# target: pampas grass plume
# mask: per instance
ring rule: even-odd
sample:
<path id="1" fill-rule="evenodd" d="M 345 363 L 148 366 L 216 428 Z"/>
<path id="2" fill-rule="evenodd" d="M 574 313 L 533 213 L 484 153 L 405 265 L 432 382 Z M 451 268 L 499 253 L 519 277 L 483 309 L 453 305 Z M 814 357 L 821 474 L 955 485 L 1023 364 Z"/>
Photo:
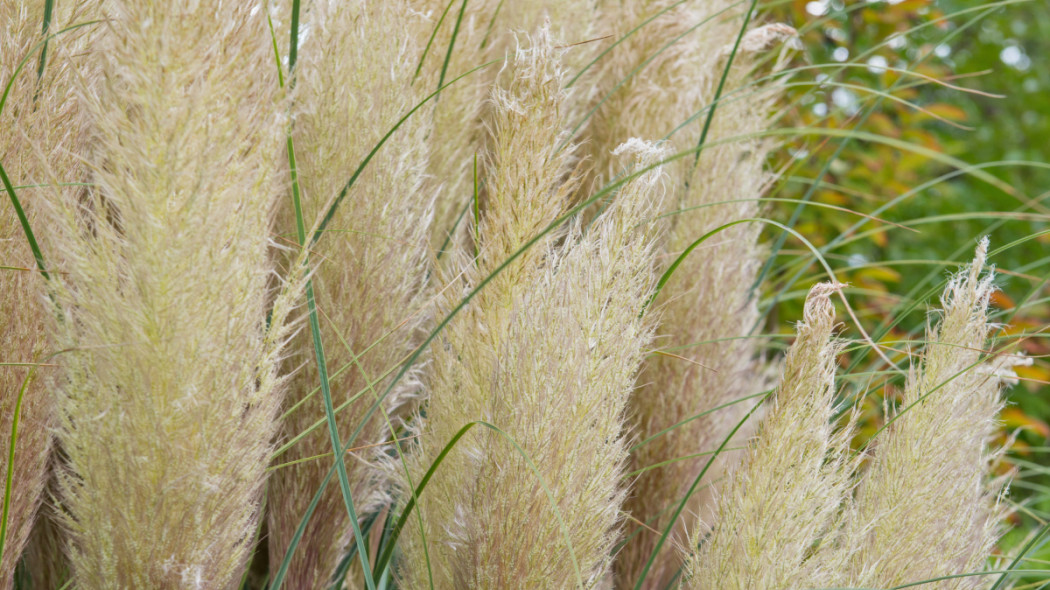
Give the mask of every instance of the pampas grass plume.
<path id="1" fill-rule="evenodd" d="M 286 321 L 296 294 L 277 297 L 268 318 L 273 270 L 268 259 L 270 225 L 280 189 L 273 164 L 284 128 L 283 106 L 262 4 L 213 0 L 181 4 L 147 0 L 104 2 L 103 24 L 85 59 L 88 64 L 77 95 L 86 141 L 84 159 L 90 170 L 90 187 L 65 189 L 65 198 L 52 203 L 49 220 L 63 272 L 58 298 L 64 317 L 59 339 L 68 350 L 58 434 L 66 458 L 60 479 L 61 499 L 75 585 L 90 588 L 226 588 L 240 576 L 253 545 L 265 472 L 274 437 L 282 383 L 275 370 L 289 329 Z"/>
<path id="2" fill-rule="evenodd" d="M 325 235 L 312 247 L 315 289 L 335 406 L 350 404 L 336 415 L 341 438 L 349 436 L 362 421 L 379 394 L 387 390 L 387 375 L 418 343 L 418 331 L 424 319 L 423 284 L 427 273 L 432 200 L 422 188 L 427 160 L 427 118 L 413 117 L 381 148 L 338 209 Z M 410 15 L 405 2 L 319 1 L 307 6 L 312 25 L 297 62 L 294 135 L 306 218 L 320 218 L 332 196 L 340 192 L 354 169 L 390 128 L 421 99 L 419 86 L 412 86 L 417 41 L 406 34 L 420 17 Z M 269 489 L 270 568 L 276 572 L 310 502 L 331 466 L 331 443 L 326 429 L 316 425 L 326 420 L 310 336 L 304 331 L 295 338 L 287 367 L 302 367 L 291 376 L 283 433 L 287 440 L 306 434 L 277 458 L 278 466 Z M 334 482 L 325 491 L 291 561 L 285 584 L 292 588 L 319 588 L 331 579 L 351 539 L 351 527 L 339 487 Z M 362 430 L 354 447 L 371 447 L 347 457 L 346 467 L 356 508 L 364 516 L 389 503 L 388 486 L 374 463 L 386 457 L 386 448 L 377 445 L 392 435 L 402 413 L 417 389 L 414 371 L 403 378 Z M 291 199 L 287 199 L 283 227 L 294 227 Z"/>
<path id="3" fill-rule="evenodd" d="M 857 502 L 849 516 L 841 548 L 828 568 L 844 573 L 843 585 L 862 587 L 889 587 L 953 575 L 982 571 L 999 537 L 1005 508 L 1000 502 L 1003 482 L 989 479 L 994 452 L 989 445 L 997 429 L 997 417 L 1003 405 L 1001 394 L 1002 374 L 1010 368 L 984 350 L 992 327 L 988 320 L 987 307 L 994 289 L 991 272 L 982 275 L 989 241 L 985 237 L 979 244 L 973 262 L 949 282 L 942 299 L 944 309 L 939 324 L 928 329 L 926 350 L 919 365 L 909 374 L 900 409 L 874 444 L 874 458 L 859 488 Z M 995 577 L 977 575 L 942 580 L 923 585 L 937 590 L 985 588 Z"/>
<path id="4" fill-rule="evenodd" d="M 558 587 L 563 584 L 606 587 L 624 492 L 621 482 L 626 454 L 623 413 L 651 328 L 640 312 L 654 284 L 652 256 L 653 227 L 646 221 L 662 193 L 662 173 L 650 171 L 624 186 L 612 207 L 584 234 L 578 225 L 562 233 L 560 241 L 541 239 L 490 282 L 451 325 L 437 349 L 426 381 L 430 389 L 419 452 L 409 458 L 411 482 L 419 479 L 454 433 L 472 421 L 484 420 L 500 430 L 475 427 L 443 461 L 418 503 L 422 529 L 403 542 L 402 586 L 448 588 Z M 564 75 L 547 32 L 541 31 L 529 48 L 518 51 L 509 87 L 494 94 L 493 149 L 476 263 L 468 260 L 464 269 L 466 288 L 478 282 L 565 211 L 575 186 L 572 149 L 558 150 L 563 134 Z M 650 162 L 657 149 L 644 145 L 642 158 Z"/>
<path id="5" fill-rule="evenodd" d="M 820 570 L 806 560 L 816 546 L 832 538 L 840 507 L 852 490 L 852 470 L 856 467 L 849 450 L 852 426 L 835 430 L 835 362 L 842 345 L 833 340 L 834 310 L 829 297 L 843 285 L 824 283 L 812 288 L 806 300 L 803 322 L 797 326 L 798 337 L 790 349 L 768 413 L 740 465 L 730 469 L 726 482 L 721 486 L 708 534 L 700 534 L 709 527 L 701 522 L 690 546 L 700 548 L 688 561 L 687 589 L 742 590 L 760 588 L 768 590 L 821 587 Z"/>
<path id="6" fill-rule="evenodd" d="M 0 477 L 4 481 L 11 470 L 11 497 L 5 498 L 5 484 L 0 482 L 0 500 L 7 502 L 6 526 L 0 560 L 0 588 L 12 588 L 15 568 L 27 544 L 47 483 L 55 417 L 54 379 L 58 360 L 50 355 L 55 349 L 51 336 L 54 318 L 46 301 L 47 288 L 6 190 L 0 187 L 0 359 L 0 370 Z M 67 130 L 73 115 L 72 107 L 60 99 L 69 87 L 68 45 L 77 45 L 72 36 L 50 42 L 50 63 L 39 80 L 33 68 L 39 55 L 37 43 L 44 39 L 41 29 L 45 7 L 44 0 L 0 3 L 0 86 L 13 81 L 0 121 L 0 159 L 33 228 L 42 218 L 36 202 L 45 199 L 52 191 L 46 186 L 54 174 L 68 173 L 76 167 L 72 157 L 56 148 L 50 156 L 47 151 L 68 141 Z M 54 16 L 54 23 L 66 22 L 73 11 L 67 8 Z M 15 77 L 20 61 L 28 57 L 28 65 Z M 17 421 L 17 437 L 11 439 Z"/>
<path id="7" fill-rule="evenodd" d="M 750 83 L 746 74 L 754 59 L 744 51 L 736 57 L 720 100 L 716 103 L 716 90 L 728 57 L 720 48 L 732 45 L 742 23 L 740 5 L 726 0 L 684 3 L 661 0 L 641 3 L 607 2 L 604 25 L 622 35 L 647 21 L 599 64 L 598 91 L 592 99 L 596 112 L 586 130 L 598 185 L 617 171 L 606 150 L 629 137 L 646 135 L 667 136 L 675 153 L 696 149 L 709 108 L 717 109 L 698 161 L 691 153 L 665 165 L 673 188 L 666 205 L 668 229 L 661 258 L 670 263 L 703 234 L 732 221 L 758 217 L 758 202 L 773 176 L 765 170 L 767 156 L 774 146 L 769 141 L 736 138 L 768 129 L 779 85 Z M 652 529 L 664 530 L 673 507 L 686 493 L 707 461 L 704 453 L 714 451 L 753 404 L 740 401 L 767 388 L 753 340 L 744 337 L 759 319 L 751 289 L 763 254 L 757 244 L 759 224 L 736 225 L 716 235 L 685 259 L 657 299 L 664 320 L 657 332 L 659 346 L 682 350 L 676 355 L 652 355 L 644 365 L 631 406 L 632 421 L 640 439 L 648 441 L 632 454 L 633 468 L 641 471 L 626 506 L 633 519 Z M 618 584 L 632 587 L 647 566 L 660 535 L 641 530 L 629 540 L 617 557 Z M 674 551 L 658 553 L 643 587 L 660 588 L 671 582 L 682 562 Z M 713 484 L 691 495 L 682 514 L 695 514 L 711 503 Z M 717 460 L 705 483 L 719 481 L 723 466 L 736 459 L 728 452 Z M 673 523 L 672 540 L 683 544 L 689 536 L 687 519 Z M 699 113 L 699 119 L 676 131 L 677 127 Z M 740 431 L 745 438 L 752 428 L 749 422 Z"/>

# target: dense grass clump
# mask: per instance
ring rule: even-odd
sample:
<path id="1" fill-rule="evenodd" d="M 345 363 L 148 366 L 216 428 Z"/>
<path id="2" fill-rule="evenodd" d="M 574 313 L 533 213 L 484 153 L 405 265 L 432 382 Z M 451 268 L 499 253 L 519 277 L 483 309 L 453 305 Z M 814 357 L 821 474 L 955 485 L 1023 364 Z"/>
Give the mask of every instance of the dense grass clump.
<path id="1" fill-rule="evenodd" d="M 817 248 L 764 204 L 785 174 L 770 164 L 786 136 L 818 131 L 781 129 L 799 34 L 756 2 L 721 0 L 548 0 L 537 2 L 418 0 L 203 0 L 181 3 L 146 0 L 18 0 L 0 6 L 0 160 L 4 199 L 0 212 L 0 469 L 4 474 L 0 575 L 1 588 L 623 588 L 785 589 L 847 587 L 1002 588 L 1040 544 L 1044 528 L 1016 549 L 1000 542 L 1012 514 L 999 418 L 1015 368 L 1032 365 L 1010 341 L 998 341 L 988 239 L 956 276 L 910 300 L 914 308 L 944 290 L 926 337 L 900 344 L 868 325 L 831 252 Z M 808 249 L 789 260 L 763 236 L 766 228 L 785 231 Z M 778 300 L 806 300 L 794 328 L 769 315 Z M 821 270 L 804 290 L 782 280 L 815 262 Z M 849 141 L 862 135 L 830 128 L 823 134 Z M 870 393 L 878 388 L 886 407 L 872 412 Z M 941 156 L 980 179 L 981 169 Z M 966 250 L 979 236 L 956 236 Z M 765 299 L 769 278 L 782 290 Z"/>

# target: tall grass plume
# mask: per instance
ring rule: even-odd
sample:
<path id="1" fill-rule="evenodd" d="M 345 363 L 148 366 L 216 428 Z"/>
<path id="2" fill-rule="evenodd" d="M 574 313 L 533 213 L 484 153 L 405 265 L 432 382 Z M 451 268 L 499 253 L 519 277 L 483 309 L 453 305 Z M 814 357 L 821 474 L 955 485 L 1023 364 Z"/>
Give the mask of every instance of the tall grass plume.
<path id="1" fill-rule="evenodd" d="M 426 380 L 429 395 L 418 452 L 410 457 L 408 485 L 418 481 L 456 432 L 473 421 L 484 421 L 496 429 L 476 425 L 445 458 L 418 500 L 419 519 L 406 533 L 401 579 L 404 587 L 546 587 L 558 580 L 600 588 L 608 576 L 624 490 L 620 482 L 626 455 L 622 414 L 652 328 L 639 312 L 653 286 L 652 229 L 646 221 L 660 195 L 662 174 L 650 171 L 622 188 L 613 207 L 584 234 L 580 225 L 535 243 L 492 279 L 449 326 L 437 347 Z M 493 96 L 493 153 L 478 234 L 477 262 L 465 258 L 460 290 L 473 288 L 566 211 L 576 184 L 573 149 L 557 149 L 564 138 L 564 75 L 548 35 L 542 31 L 530 48 L 517 52 L 513 81 Z"/>
<path id="2" fill-rule="evenodd" d="M 413 116 L 384 145 L 352 187 L 319 241 L 310 249 L 316 265 L 313 276 L 334 405 L 350 404 L 335 416 L 342 439 L 366 422 L 353 447 L 366 447 L 346 457 L 346 468 L 358 514 L 371 514 L 389 502 L 389 486 L 373 463 L 385 459 L 388 448 L 380 444 L 393 435 L 417 387 L 413 373 L 402 379 L 368 421 L 365 417 L 390 380 L 385 377 L 416 347 L 424 313 L 422 297 L 428 262 L 432 198 L 423 188 L 428 152 L 425 136 L 430 130 L 425 118 Z M 402 2 L 317 2 L 309 5 L 310 28 L 296 66 L 295 121 L 293 135 L 306 219 L 320 218 L 334 195 L 339 194 L 360 162 L 391 127 L 422 98 L 419 86 L 412 86 L 417 40 L 408 35 L 417 20 Z M 268 492 L 270 565 L 276 573 L 310 502 L 331 467 L 331 443 L 326 428 L 314 426 L 326 419 L 310 335 L 304 331 L 295 338 L 287 366 L 298 369 L 291 378 L 282 435 L 293 445 L 281 455 Z M 325 491 L 295 551 L 285 580 L 290 588 L 316 588 L 330 581 L 353 535 L 339 487 L 333 482 Z M 287 199 L 282 227 L 295 227 L 291 199 Z"/>
<path id="3" fill-rule="evenodd" d="M 660 0 L 642 3 L 607 3 L 604 23 L 623 40 L 599 65 L 599 84 L 586 130 L 598 185 L 616 173 L 616 165 L 609 160 L 609 148 L 631 136 L 669 137 L 668 143 L 682 156 L 666 165 L 673 186 L 666 206 L 668 230 L 661 255 L 668 265 L 704 234 L 732 221 L 758 217 L 760 199 L 773 177 L 764 167 L 774 144 L 752 136 L 769 127 L 779 85 L 752 81 L 756 51 L 769 49 L 766 45 L 744 48 L 731 65 L 728 59 L 743 22 L 744 5 L 728 1 L 685 3 Z M 659 346 L 672 354 L 652 356 L 644 365 L 631 406 L 632 420 L 641 444 L 632 455 L 633 468 L 641 471 L 626 506 L 633 519 L 658 532 L 672 525 L 672 540 L 683 544 L 690 535 L 685 517 L 672 524 L 667 519 L 706 463 L 705 452 L 713 451 L 753 404 L 744 400 L 767 386 L 754 341 L 746 337 L 759 318 L 751 290 L 763 257 L 758 241 L 759 224 L 734 225 L 711 238 L 683 261 L 658 298 L 663 320 L 657 332 Z M 645 569 L 661 535 L 642 529 L 628 541 L 617 557 L 618 584 L 633 585 Z M 646 587 L 659 588 L 670 582 L 682 563 L 674 551 L 658 553 L 645 580 Z M 713 487 L 707 485 L 688 500 L 683 515 L 695 514 L 711 503 Z M 705 483 L 719 480 L 723 466 L 735 457 L 727 452 L 717 460 Z M 729 68 L 726 83 L 719 94 L 722 75 Z M 745 437 L 752 427 L 747 423 L 739 434 Z"/>
<path id="4" fill-rule="evenodd" d="M 989 241 L 983 238 L 972 263 L 950 281 L 942 297 L 943 311 L 936 327 L 929 327 L 922 362 L 911 368 L 899 408 L 874 443 L 874 457 L 860 485 L 855 506 L 851 509 L 839 551 L 829 561 L 829 570 L 841 572 L 844 578 L 828 580 L 852 586 L 887 587 L 983 571 L 1000 535 L 1006 508 L 1001 499 L 1003 480 L 990 479 L 990 465 L 996 454 L 991 446 L 1003 400 L 1001 395 L 1002 377 L 1009 372 L 1010 357 L 993 357 L 986 348 L 993 325 L 988 320 L 988 304 L 994 289 L 992 272 L 983 274 Z M 923 585 L 939 589 L 987 588 L 993 577 L 975 575 L 945 579 Z"/>
<path id="5" fill-rule="evenodd" d="M 700 547 L 688 561 L 686 588 L 712 588 L 722 590 L 762 588 L 766 590 L 823 587 L 822 570 L 807 559 L 815 548 L 834 539 L 842 504 L 852 492 L 853 471 L 856 467 L 848 445 L 854 430 L 850 427 L 837 429 L 835 417 L 835 365 L 842 344 L 833 341 L 834 309 L 829 297 L 842 286 L 827 283 L 814 286 L 806 300 L 803 322 L 797 326 L 798 337 L 790 349 L 768 413 L 740 465 L 730 468 L 724 484 L 720 486 L 715 508 L 697 527 L 689 547 Z"/>
<path id="6" fill-rule="evenodd" d="M 285 123 L 263 4 L 210 1 L 174 5 L 167 2 L 114 0 L 102 3 L 102 28 L 85 55 L 85 72 L 76 95 L 86 145 L 82 154 L 91 186 L 70 189 L 50 206 L 49 223 L 62 271 L 57 297 L 64 316 L 58 340 L 69 351 L 60 396 L 59 438 L 65 457 L 59 485 L 74 583 L 82 587 L 131 588 L 212 588 L 229 586 L 240 574 L 251 551 L 280 400 L 281 380 L 276 373 L 292 298 L 280 297 L 267 315 L 273 269 L 267 261 L 271 222 L 280 189 L 273 163 Z"/>

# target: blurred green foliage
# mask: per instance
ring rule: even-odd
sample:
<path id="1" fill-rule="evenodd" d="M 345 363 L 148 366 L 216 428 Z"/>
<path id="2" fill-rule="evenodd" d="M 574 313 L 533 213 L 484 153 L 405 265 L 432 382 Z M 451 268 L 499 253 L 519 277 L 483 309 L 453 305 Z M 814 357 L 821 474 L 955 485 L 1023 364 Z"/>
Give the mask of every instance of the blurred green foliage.
<path id="1" fill-rule="evenodd" d="M 906 368 L 906 355 L 947 275 L 969 260 L 978 237 L 990 235 L 994 254 L 1002 292 L 994 299 L 997 320 L 1010 325 L 1000 336 L 998 347 L 1014 342 L 1037 362 L 1018 371 L 1024 383 L 1009 391 L 1011 405 L 1004 413 L 1004 443 L 1010 434 L 1019 434 L 1003 470 L 1017 468 L 1022 477 L 1014 485 L 1013 498 L 1024 503 L 1015 520 L 1022 525 L 1005 543 L 1012 546 L 1050 517 L 1050 444 L 1050 363 L 1048 280 L 1050 276 L 1050 100 L 1050 69 L 1043 58 L 1050 52 L 1050 3 L 1041 0 L 994 2 L 967 0 L 790 0 L 771 10 L 770 19 L 791 23 L 799 30 L 805 48 L 793 63 L 785 126 L 858 131 L 915 146 L 915 151 L 857 136 L 847 139 L 806 133 L 792 139 L 779 164 L 785 172 L 776 198 L 801 199 L 841 209 L 774 202 L 771 216 L 782 221 L 793 220 L 798 231 L 820 249 L 841 280 L 850 282 L 849 299 L 866 331 Z M 801 240 L 787 238 L 766 280 L 771 314 L 797 318 L 800 293 L 822 275 Z M 865 347 L 850 353 L 844 362 L 861 378 L 848 378 L 858 393 L 866 393 L 864 434 L 872 434 L 882 422 L 882 400 L 893 401 L 902 380 Z M 967 164 L 961 170 L 944 163 L 949 156 Z M 1045 548 L 1038 558 L 1050 558 Z"/>

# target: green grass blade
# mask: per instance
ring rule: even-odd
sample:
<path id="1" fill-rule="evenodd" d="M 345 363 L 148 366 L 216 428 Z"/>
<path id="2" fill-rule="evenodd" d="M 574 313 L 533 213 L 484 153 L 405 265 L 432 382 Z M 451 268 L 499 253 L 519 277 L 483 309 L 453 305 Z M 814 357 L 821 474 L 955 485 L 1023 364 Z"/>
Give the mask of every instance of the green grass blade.
<path id="1" fill-rule="evenodd" d="M 280 88 L 284 88 L 285 84 L 283 68 L 281 62 L 278 44 L 275 30 L 273 24 L 272 16 L 268 14 L 267 17 L 267 21 L 271 37 L 272 47 L 274 54 L 276 67 L 278 75 L 278 80 Z"/>
<path id="2" fill-rule="evenodd" d="M 570 88 L 576 83 L 583 74 L 614 49 L 651 22 L 676 7 L 691 0 L 680 0 L 662 9 L 625 34 L 601 52 L 592 60 L 587 64 L 574 76 L 567 83 L 565 87 Z M 735 4 L 727 8 L 732 8 Z"/>
<path id="3" fill-rule="evenodd" d="M 762 404 L 758 403 L 738 422 L 722 442 L 697 476 L 671 516 L 669 524 L 665 528 L 642 572 L 634 587 L 634 590 L 641 590 L 649 571 L 683 511 L 689 499 L 695 492 L 700 482 L 718 457 L 723 451 L 736 433 L 751 417 Z"/>
<path id="4" fill-rule="evenodd" d="M 449 46 L 444 59 L 437 86 L 440 90 L 444 83 L 448 68 L 461 26 L 463 18 L 467 8 L 468 0 L 463 0 L 453 31 L 450 41 Z"/>
<path id="5" fill-rule="evenodd" d="M 661 276 L 653 293 L 643 307 L 643 314 L 655 300 L 663 288 L 684 261 L 687 256 L 701 244 L 715 235 L 734 226 L 746 223 L 763 223 L 777 227 L 789 233 L 804 243 L 821 263 L 829 277 L 833 281 L 838 282 L 833 270 L 818 249 L 797 231 L 781 223 L 766 218 L 744 218 L 727 223 L 708 232 L 690 244 L 672 263 Z"/>
<path id="6" fill-rule="evenodd" d="M 413 78 L 413 82 L 420 75 L 423 65 L 436 37 L 437 33 L 443 23 L 455 0 L 449 0 L 441 16 L 435 25 L 427 42 L 422 53 Z"/>
<path id="7" fill-rule="evenodd" d="M 852 140 L 847 137 L 842 140 L 831 157 L 824 162 L 813 183 L 807 190 L 802 198 L 802 202 L 809 202 L 821 186 L 833 163 L 838 160 L 842 153 Z M 782 248 L 787 238 L 787 233 L 780 233 L 770 251 L 769 255 L 751 288 L 752 292 L 759 286 L 768 274 L 778 253 Z M 953 31 L 944 36 L 941 42 L 946 43 L 956 36 L 981 20 L 995 8 L 982 12 Z M 878 98 L 873 105 L 866 110 L 854 128 L 860 130 L 873 113 L 879 109 L 882 99 Z M 793 228 L 800 220 L 802 203 L 793 210 L 787 225 Z M 934 52 L 928 51 L 918 58 L 916 65 L 920 64 L 931 56 Z M 888 91 L 890 91 L 902 84 L 905 78 L 901 76 Z M 871 50 L 852 60 L 858 62 L 871 52 Z M 765 318 L 760 317 L 756 325 L 752 327 L 752 332 Z"/>
<path id="8" fill-rule="evenodd" d="M 1001 574 L 1006 575 L 1012 573 L 1045 574 L 1050 574 L 1050 569 L 1014 569 L 1010 570 L 994 570 L 948 575 L 896 586 L 889 590 L 900 590 L 927 585 L 935 582 L 956 579 L 985 576 L 997 574 Z"/>
<path id="9" fill-rule="evenodd" d="M 298 47 L 299 43 L 300 0 L 292 0 L 291 15 L 288 66 L 290 79 L 289 83 L 294 85 L 294 71 L 297 61 Z"/>
<path id="10" fill-rule="evenodd" d="M 494 29 L 496 21 L 504 5 L 505 0 L 500 0 L 493 12 L 486 29 L 486 32 L 480 44 L 479 48 L 483 50 L 488 44 L 491 35 Z"/>
<path id="11" fill-rule="evenodd" d="M 698 143 L 693 165 L 694 170 L 698 164 L 702 146 L 706 141 L 716 110 L 717 105 L 723 93 L 725 84 L 741 42 L 751 21 L 753 15 L 757 4 L 757 0 L 752 0 L 739 31 L 720 78 L 712 104 L 708 112 Z"/>
<path id="12" fill-rule="evenodd" d="M 20 224 L 29 244 L 39 271 L 49 282 L 51 277 L 46 269 L 43 256 L 14 187 L 4 167 L 0 163 L 0 181 L 14 208 Z M 20 61 L 8 80 L 0 97 L 0 113 L 4 108 L 14 83 L 32 55 L 39 48 L 45 47 L 48 41 L 57 36 L 76 29 L 97 23 L 101 21 L 89 21 L 67 27 L 54 34 L 45 36 L 45 38 L 34 45 Z M 45 30 L 49 27 L 50 19 L 46 18 Z"/>
<path id="13" fill-rule="evenodd" d="M 704 411 L 684 419 L 648 437 L 630 448 L 628 452 L 632 454 L 645 445 L 690 422 L 728 407 L 754 399 L 767 396 L 774 391 L 771 389 L 739 398 Z"/>
<path id="14" fill-rule="evenodd" d="M 730 10 L 736 4 L 726 7 L 687 29 L 666 43 L 659 49 L 649 56 L 634 68 L 599 100 L 572 128 L 564 141 L 558 147 L 559 151 L 569 144 L 571 140 L 595 113 L 617 92 L 644 69 L 661 54 L 684 38 L 709 22 Z M 673 5 L 644 22 L 622 38 L 618 43 L 673 6 Z M 571 87 L 572 81 L 566 87 Z"/>
<path id="15" fill-rule="evenodd" d="M 379 150 L 386 142 L 407 120 L 427 103 L 451 85 L 468 76 L 503 60 L 499 59 L 490 61 L 468 71 L 449 82 L 430 94 L 408 111 L 379 141 L 365 157 L 338 194 L 326 212 L 320 224 L 314 233 L 310 243 L 311 247 L 319 240 L 333 217 L 338 207 L 342 202 L 358 178 Z"/>
<path id="16" fill-rule="evenodd" d="M 315 353 L 329 435 L 333 447 L 334 461 L 340 487 L 353 530 L 360 558 L 365 572 L 371 571 L 368 561 L 368 557 L 354 504 L 344 461 L 344 454 L 339 451 L 342 447 L 334 410 L 325 354 L 320 332 L 318 315 L 312 278 L 306 281 L 306 294 L 310 331 Z M 299 241 L 302 246 L 306 243 L 306 237 L 300 195 L 299 182 L 296 168 L 293 142 L 289 132 L 288 141 L 288 158 L 292 173 L 293 200 Z M 375 590 L 375 582 L 367 572 L 365 579 L 368 590 Z M 289 554 L 294 550 L 294 546 L 289 546 Z"/>
<path id="17" fill-rule="evenodd" d="M 525 450 L 507 433 L 493 424 L 483 421 L 474 421 L 463 426 L 442 449 L 414 491 L 412 496 L 391 532 L 390 540 L 384 552 L 376 562 L 377 574 L 389 563 L 396 540 L 400 535 L 419 498 L 434 474 L 457 443 L 472 428 L 479 425 L 494 431 L 506 439 L 525 460 L 546 494 L 558 521 L 577 579 L 577 585 L 581 588 L 586 588 L 571 542 L 571 538 L 559 508 L 547 482 Z"/>
<path id="18" fill-rule="evenodd" d="M 14 82 L 22 71 L 34 52 L 45 44 L 50 40 L 60 35 L 82 27 L 92 25 L 102 21 L 92 20 L 67 27 L 51 35 L 36 43 L 26 54 L 12 73 L 4 88 L 2 95 L 0 95 L 0 112 L 2 112 Z"/>
<path id="19" fill-rule="evenodd" d="M 33 255 L 36 264 L 39 271 L 46 280 L 50 281 L 51 277 L 46 268 L 42 252 L 38 244 L 33 231 L 20 201 L 17 196 L 14 188 L 2 164 L 0 164 L 0 180 L 5 188 Z"/>
<path id="20" fill-rule="evenodd" d="M 354 534 L 368 589 L 375 590 L 375 581 L 371 578 L 368 557 L 354 504 L 343 457 L 342 446 L 335 417 L 324 349 L 321 337 L 315 296 L 312 279 L 306 279 L 306 294 L 310 331 L 314 349 L 328 429 L 333 451 L 333 464 L 337 473 L 341 492 Z M 305 249 L 307 240 L 301 200 L 301 190 L 297 167 L 291 125 L 286 133 L 286 146 L 292 184 L 292 196 L 298 242 Z M 300 0 L 294 0 L 291 22 L 289 68 L 290 75 L 289 84 L 294 84 L 294 67 L 297 54 Z M 285 559 L 282 563 L 282 571 L 286 571 L 290 559 L 301 538 L 302 531 L 298 530 L 286 552 Z M 279 589 L 280 579 L 272 586 Z M 326 482 L 318 492 L 323 492 L 326 487 Z"/>
<path id="21" fill-rule="evenodd" d="M 46 64 L 47 56 L 48 44 L 46 40 L 53 16 L 54 0 L 46 0 L 45 3 L 41 34 L 46 38 L 41 49 L 37 70 L 37 80 L 39 81 L 43 76 Z M 34 101 L 37 98 L 34 95 Z"/>
<path id="22" fill-rule="evenodd" d="M 9 515 L 11 494 L 13 483 L 13 474 L 15 462 L 17 440 L 21 409 L 28 386 L 37 369 L 38 365 L 30 368 L 20 388 L 14 406 L 7 461 L 2 509 L 2 515 L 0 515 L 0 559 L 4 553 Z"/>
<path id="23" fill-rule="evenodd" d="M 330 586 L 330 590 L 340 590 L 346 586 L 345 581 L 350 570 L 350 566 L 357 553 L 357 545 L 355 544 L 350 546 L 349 550 L 339 563 Z M 369 534 L 377 519 L 378 514 L 370 514 L 365 520 L 361 528 L 363 534 Z"/>

